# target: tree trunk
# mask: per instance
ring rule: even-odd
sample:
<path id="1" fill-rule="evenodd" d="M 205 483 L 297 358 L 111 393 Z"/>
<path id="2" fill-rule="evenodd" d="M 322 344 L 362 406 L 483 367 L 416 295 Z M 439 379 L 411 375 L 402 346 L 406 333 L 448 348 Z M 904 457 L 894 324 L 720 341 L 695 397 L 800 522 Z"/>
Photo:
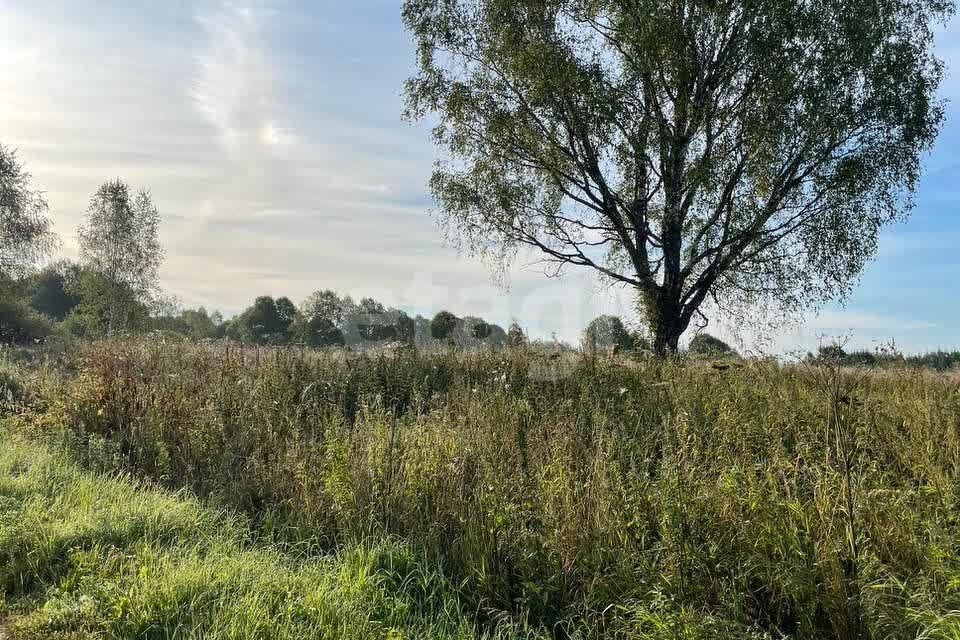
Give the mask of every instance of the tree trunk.
<path id="1" fill-rule="evenodd" d="M 685 317 L 678 293 L 671 295 L 669 291 L 661 289 L 658 296 L 643 298 L 647 313 L 649 327 L 653 334 L 653 352 L 659 358 L 665 358 L 677 353 L 679 349 L 679 340 L 690 322 Z"/>
<path id="2" fill-rule="evenodd" d="M 652 328 L 654 335 L 653 346 L 653 350 L 656 356 L 660 358 L 664 358 L 676 354 L 679 349 L 679 340 L 684 330 L 680 325 L 679 318 L 668 318 Z"/>

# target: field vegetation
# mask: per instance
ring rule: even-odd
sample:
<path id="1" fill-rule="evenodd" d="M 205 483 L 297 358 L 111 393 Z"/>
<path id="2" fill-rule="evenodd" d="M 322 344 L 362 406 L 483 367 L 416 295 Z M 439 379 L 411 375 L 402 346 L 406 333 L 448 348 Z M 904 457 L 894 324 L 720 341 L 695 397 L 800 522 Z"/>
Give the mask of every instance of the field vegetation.
<path id="1" fill-rule="evenodd" d="M 787 366 L 771 361 L 665 361 L 550 354 L 528 350 L 424 355 L 408 350 L 388 355 L 115 340 L 95 343 L 48 366 L 40 359 L 3 377 L 8 417 L 1 466 L 3 587 L 15 633 L 25 637 L 222 637 L 877 638 L 956 637 L 960 632 L 960 483 L 960 395 L 955 378 L 911 369 L 874 372 L 813 363 Z"/>

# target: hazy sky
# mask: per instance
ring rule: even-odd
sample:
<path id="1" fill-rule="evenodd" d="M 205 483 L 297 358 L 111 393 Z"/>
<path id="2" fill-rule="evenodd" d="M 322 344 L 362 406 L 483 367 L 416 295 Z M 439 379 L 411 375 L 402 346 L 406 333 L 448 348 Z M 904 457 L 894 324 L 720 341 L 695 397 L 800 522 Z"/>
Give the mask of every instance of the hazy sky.
<path id="1" fill-rule="evenodd" d="M 425 314 L 444 308 L 505 324 L 515 317 L 535 335 L 572 339 L 590 318 L 604 311 L 632 315 L 631 297 L 601 284 L 590 274 L 572 272 L 561 280 L 547 280 L 537 266 L 519 265 L 509 277 L 509 291 L 491 280 L 489 268 L 450 247 L 428 211 L 431 205 L 425 185 L 434 155 L 427 129 L 401 122 L 401 84 L 412 70 L 412 43 L 400 24 L 400 0 L 237 2 L 208 1 L 124 2 L 0 0 L 0 142 L 16 147 L 48 198 L 67 255 L 76 255 L 75 233 L 91 194 L 103 180 L 118 177 L 151 190 L 163 216 L 162 239 L 168 255 L 161 273 L 162 285 L 185 303 L 236 313 L 260 294 L 287 295 L 297 302 L 317 288 L 331 288 Z M 960 106 L 951 104 L 937 149 L 929 158 L 913 218 L 884 234 L 879 255 L 846 307 L 832 309 L 776 336 L 770 349 L 814 346 L 818 335 L 854 332 L 858 343 L 893 339 L 906 350 L 960 347 L 960 218 L 956 215 L 960 178 Z M 960 96 L 960 26 L 955 23 L 939 38 L 939 54 L 952 66 L 942 92 L 949 100 Z"/>

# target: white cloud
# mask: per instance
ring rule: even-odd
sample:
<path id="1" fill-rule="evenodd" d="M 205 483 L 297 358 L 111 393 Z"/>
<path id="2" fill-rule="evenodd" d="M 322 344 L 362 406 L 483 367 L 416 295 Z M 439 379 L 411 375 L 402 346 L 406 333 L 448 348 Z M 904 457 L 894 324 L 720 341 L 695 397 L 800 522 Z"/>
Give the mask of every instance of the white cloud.
<path id="1" fill-rule="evenodd" d="M 235 153 L 255 153 L 263 147 L 275 147 L 279 140 L 282 128 L 274 123 L 282 116 L 282 109 L 274 93 L 275 71 L 263 42 L 263 27 L 268 15 L 265 9 L 225 2 L 212 11 L 202 11 L 195 17 L 206 39 L 203 48 L 196 57 L 197 71 L 190 88 L 190 95 L 200 113 L 217 129 L 222 145 L 229 151 Z M 292 134 L 284 133 L 283 138 L 292 138 Z"/>

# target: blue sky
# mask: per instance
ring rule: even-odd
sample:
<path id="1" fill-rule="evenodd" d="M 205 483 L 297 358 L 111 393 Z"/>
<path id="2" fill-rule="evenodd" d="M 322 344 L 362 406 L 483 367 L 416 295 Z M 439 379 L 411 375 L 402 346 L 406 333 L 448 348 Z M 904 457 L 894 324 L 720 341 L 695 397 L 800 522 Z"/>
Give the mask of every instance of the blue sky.
<path id="1" fill-rule="evenodd" d="M 287 295 L 298 301 L 317 288 L 332 288 L 426 314 L 444 308 L 504 323 L 516 318 L 535 335 L 575 339 L 580 328 L 598 312 L 633 314 L 629 295 L 600 283 L 589 273 L 571 273 L 561 280 L 547 279 L 537 267 L 520 262 L 507 279 L 508 289 L 491 279 L 489 268 L 449 247 L 432 217 L 425 185 L 435 153 L 426 128 L 401 122 L 401 84 L 412 70 L 412 46 L 399 20 L 400 0 L 229 2 L 214 0 L 152 2 L 26 1 L 0 0 L 0 96 L 0 142 L 15 146 L 47 195 L 66 256 L 76 255 L 75 233 L 89 197 L 101 181 L 118 176 L 151 190 L 164 218 L 161 237 L 167 252 L 161 283 L 184 303 L 237 312 L 259 294 Z M 885 232 L 878 255 L 845 307 L 834 307 L 758 341 L 753 331 L 736 332 L 721 322 L 716 332 L 745 340 L 745 346 L 781 351 L 814 346 L 820 335 L 852 334 L 859 345 L 892 340 L 907 351 L 959 346 L 960 218 L 956 214 L 960 161 L 955 160 L 960 129 L 960 26 L 955 22 L 939 35 L 938 51 L 950 68 L 942 92 L 948 100 L 947 121 L 935 151 L 928 158 L 913 217 Z"/>

